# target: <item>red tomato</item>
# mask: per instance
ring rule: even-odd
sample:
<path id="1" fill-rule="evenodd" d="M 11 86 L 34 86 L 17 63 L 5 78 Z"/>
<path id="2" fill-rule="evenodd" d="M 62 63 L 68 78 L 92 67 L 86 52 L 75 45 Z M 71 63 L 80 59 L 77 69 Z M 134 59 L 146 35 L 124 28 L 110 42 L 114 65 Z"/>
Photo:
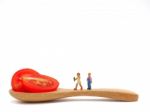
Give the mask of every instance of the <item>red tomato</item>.
<path id="1" fill-rule="evenodd" d="M 37 76 L 27 76 L 23 77 L 23 83 L 24 87 L 27 92 L 32 92 L 36 93 L 43 92 L 48 92 L 57 90 L 58 86 L 59 86 L 59 82 L 55 79 L 51 77 L 43 75 L 39 75 Z"/>
<path id="2" fill-rule="evenodd" d="M 27 68 L 25 69 L 18 70 L 17 73 L 16 71 L 12 78 L 11 85 L 12 85 L 12 89 L 16 91 L 26 91 L 24 87 L 23 88 L 22 78 L 25 76 L 37 76 L 40 74 L 38 72 L 32 69 Z"/>

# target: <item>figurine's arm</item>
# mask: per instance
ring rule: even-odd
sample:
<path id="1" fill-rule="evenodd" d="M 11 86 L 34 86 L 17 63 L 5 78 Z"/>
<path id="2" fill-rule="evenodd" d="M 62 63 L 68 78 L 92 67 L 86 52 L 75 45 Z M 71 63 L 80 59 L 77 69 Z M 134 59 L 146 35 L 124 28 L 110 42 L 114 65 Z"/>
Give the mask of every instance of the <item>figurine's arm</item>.
<path id="1" fill-rule="evenodd" d="M 74 77 L 74 79 L 73 77 L 74 81 L 78 79 Z"/>

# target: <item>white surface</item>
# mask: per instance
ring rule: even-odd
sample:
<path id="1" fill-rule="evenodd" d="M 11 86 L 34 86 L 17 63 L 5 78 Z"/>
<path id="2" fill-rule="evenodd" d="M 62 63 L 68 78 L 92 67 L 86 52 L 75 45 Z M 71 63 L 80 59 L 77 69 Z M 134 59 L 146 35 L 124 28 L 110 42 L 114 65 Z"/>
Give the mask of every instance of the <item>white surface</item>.
<path id="1" fill-rule="evenodd" d="M 56 112 L 60 111 L 63 112 L 72 111 L 70 112 L 83 111 L 118 112 L 140 112 L 144 110 L 149 111 L 149 86 L 150 82 L 148 77 L 150 73 L 150 4 L 149 0 L 71 0 L 0 0 L 0 78 L 0 111 L 5 112 L 9 111 L 14 112 Z M 60 81 L 60 87 L 67 88 L 74 88 L 74 83 L 72 79 L 76 72 L 81 72 L 84 88 L 86 88 L 86 79 L 88 71 L 92 72 L 93 82 L 93 88 L 109 87 L 114 88 L 120 88 L 132 90 L 139 93 L 140 97 L 139 101 L 130 103 L 124 102 L 116 102 L 97 100 L 95 98 L 79 97 L 57 102 L 30 104 L 21 103 L 11 97 L 7 91 L 11 88 L 10 84 L 11 78 L 14 72 L 18 69 L 28 67 L 37 70 L 41 73 L 49 75 L 54 77 Z"/>

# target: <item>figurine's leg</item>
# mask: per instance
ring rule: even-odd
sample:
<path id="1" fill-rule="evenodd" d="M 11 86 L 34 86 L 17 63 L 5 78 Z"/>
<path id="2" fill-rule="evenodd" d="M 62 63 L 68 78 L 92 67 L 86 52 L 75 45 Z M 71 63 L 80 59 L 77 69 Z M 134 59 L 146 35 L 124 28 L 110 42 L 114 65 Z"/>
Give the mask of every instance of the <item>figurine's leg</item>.
<path id="1" fill-rule="evenodd" d="M 89 90 L 89 82 L 87 82 L 87 87 L 88 85 L 87 90 Z"/>
<path id="2" fill-rule="evenodd" d="M 82 83 L 79 83 L 81 91 L 82 89 L 83 91 L 83 88 L 81 84 Z"/>
<path id="3" fill-rule="evenodd" d="M 89 83 L 87 83 L 87 87 L 88 85 L 87 89 L 88 91 L 89 87 Z"/>
<path id="4" fill-rule="evenodd" d="M 91 90 L 91 83 L 89 83 L 89 90 Z"/>
<path id="5" fill-rule="evenodd" d="M 88 88 L 86 89 L 91 90 L 91 83 L 89 81 L 87 85 L 88 85 Z"/>
<path id="6" fill-rule="evenodd" d="M 78 84 L 77 82 L 76 85 L 74 89 L 75 90 L 77 90 Z"/>

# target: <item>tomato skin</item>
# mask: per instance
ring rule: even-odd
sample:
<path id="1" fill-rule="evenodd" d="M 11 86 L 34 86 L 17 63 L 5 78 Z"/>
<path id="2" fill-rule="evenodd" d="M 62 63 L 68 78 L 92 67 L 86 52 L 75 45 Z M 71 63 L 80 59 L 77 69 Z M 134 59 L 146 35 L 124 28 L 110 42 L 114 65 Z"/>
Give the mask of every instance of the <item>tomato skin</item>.
<path id="1" fill-rule="evenodd" d="M 49 76 L 44 75 L 40 75 L 38 76 L 26 77 L 23 79 L 23 83 L 24 87 L 27 92 L 37 93 L 46 92 L 56 91 L 59 85 L 59 82 L 55 79 Z"/>
<path id="2" fill-rule="evenodd" d="M 21 92 L 26 91 L 23 85 L 22 81 L 22 77 L 27 76 L 37 76 L 40 74 L 38 72 L 32 69 L 28 68 L 23 68 L 25 69 L 21 69 L 14 73 L 13 78 L 12 76 L 11 84 L 12 88 L 14 91 L 18 91 Z"/>

